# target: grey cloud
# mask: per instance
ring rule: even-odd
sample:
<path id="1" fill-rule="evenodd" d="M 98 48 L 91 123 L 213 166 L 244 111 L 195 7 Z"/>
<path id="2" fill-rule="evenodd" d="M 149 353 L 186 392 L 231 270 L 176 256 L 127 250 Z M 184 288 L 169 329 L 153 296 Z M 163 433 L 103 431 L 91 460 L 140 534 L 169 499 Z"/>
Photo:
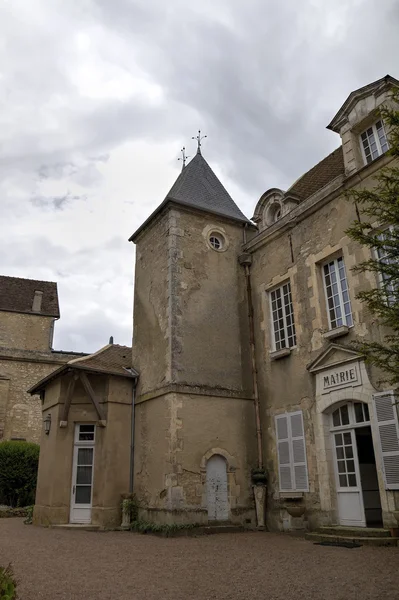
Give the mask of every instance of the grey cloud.
<path id="1" fill-rule="evenodd" d="M 193 155 L 194 146 L 191 137 L 200 126 L 208 136 L 203 147 L 205 157 L 227 174 L 245 198 L 248 215 L 262 192 L 269 187 L 286 187 L 341 143 L 338 136 L 324 129 L 347 95 L 354 89 L 388 73 L 397 76 L 399 6 L 396 0 L 332 0 L 318 1 L 224 0 L 191 3 L 181 0 L 82 0 L 78 3 L 36 1 L 37 18 L 32 24 L 22 6 L 17 19 L 0 6 L 0 24 L 8 43 L 0 47 L 0 60 L 4 66 L 0 85 L 0 210 L 10 227 L 0 242 L 1 273 L 59 280 L 62 317 L 56 328 L 56 344 L 63 349 L 95 349 L 112 335 L 128 344 L 131 334 L 133 248 L 126 241 L 138 220 L 147 216 L 157 200 L 141 189 L 139 198 L 135 186 L 135 163 L 125 189 L 111 190 L 107 204 L 92 201 L 103 196 L 103 169 L 124 143 L 143 141 L 152 144 L 180 140 Z M 156 103 L 137 93 L 125 100 L 80 93 L 74 77 L 79 64 L 74 44 L 80 32 L 93 40 L 93 59 L 135 75 L 134 67 L 161 90 L 162 98 Z M 94 228 L 110 217 L 106 210 L 122 212 L 118 231 L 107 230 L 105 238 L 88 245 L 83 236 L 73 236 L 74 229 Z M 58 245 L 51 241 L 52 224 L 66 224 Z M 176 159 L 167 155 L 165 163 Z"/>

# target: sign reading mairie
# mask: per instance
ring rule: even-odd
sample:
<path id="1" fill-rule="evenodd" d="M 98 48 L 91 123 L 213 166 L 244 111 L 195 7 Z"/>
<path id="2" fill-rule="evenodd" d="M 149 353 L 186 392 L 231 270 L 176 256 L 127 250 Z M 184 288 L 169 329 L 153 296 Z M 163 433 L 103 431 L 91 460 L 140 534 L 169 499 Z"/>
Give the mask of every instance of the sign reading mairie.
<path id="1" fill-rule="evenodd" d="M 359 385 L 361 384 L 359 372 L 358 364 L 351 364 L 351 365 L 339 367 L 325 371 L 321 374 L 322 380 L 322 393 L 326 393 L 333 389 Z"/>

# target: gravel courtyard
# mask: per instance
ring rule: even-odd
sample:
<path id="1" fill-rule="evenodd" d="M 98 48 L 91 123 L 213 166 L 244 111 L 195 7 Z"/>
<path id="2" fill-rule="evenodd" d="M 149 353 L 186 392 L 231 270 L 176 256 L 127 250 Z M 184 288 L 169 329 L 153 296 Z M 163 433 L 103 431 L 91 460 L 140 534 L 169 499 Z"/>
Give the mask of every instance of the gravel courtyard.
<path id="1" fill-rule="evenodd" d="M 317 546 L 300 538 L 281 534 L 259 533 L 226 534 L 191 538 L 162 538 L 122 532 L 89 532 L 40 528 L 24 525 L 22 519 L 0 519 L 0 566 L 12 562 L 19 584 L 20 600 L 156 600 L 225 599 L 278 600 L 305 599 L 330 600 L 399 598 L 399 548 L 356 548 L 352 549 Z"/>

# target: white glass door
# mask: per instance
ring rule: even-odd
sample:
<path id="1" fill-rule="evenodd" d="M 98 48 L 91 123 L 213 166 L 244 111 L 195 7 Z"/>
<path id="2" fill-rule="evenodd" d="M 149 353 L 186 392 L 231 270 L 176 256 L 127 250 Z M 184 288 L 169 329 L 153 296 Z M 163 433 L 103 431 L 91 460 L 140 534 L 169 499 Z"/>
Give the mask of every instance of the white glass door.
<path id="1" fill-rule="evenodd" d="M 353 429 L 333 433 L 335 449 L 336 476 L 337 484 L 337 495 L 339 519 L 340 524 L 346 526 L 358 526 L 365 527 L 366 525 L 358 460 L 355 433 Z"/>
<path id="2" fill-rule="evenodd" d="M 91 523 L 93 477 L 94 459 L 95 425 L 76 425 L 73 464 L 71 500 L 70 523 Z"/>

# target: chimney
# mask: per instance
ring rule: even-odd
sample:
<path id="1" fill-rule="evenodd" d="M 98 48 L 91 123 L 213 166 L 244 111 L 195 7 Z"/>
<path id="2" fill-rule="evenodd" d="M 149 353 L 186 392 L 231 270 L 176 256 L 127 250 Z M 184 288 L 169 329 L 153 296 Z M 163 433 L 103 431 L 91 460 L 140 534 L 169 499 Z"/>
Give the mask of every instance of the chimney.
<path id="1" fill-rule="evenodd" d="M 34 297 L 32 305 L 32 312 L 40 313 L 41 311 L 43 293 L 44 292 L 36 290 L 34 294 Z"/>
<path id="2" fill-rule="evenodd" d="M 113 345 L 114 341 L 114 339 L 112 335 L 109 339 L 109 344 L 112 345 Z"/>

